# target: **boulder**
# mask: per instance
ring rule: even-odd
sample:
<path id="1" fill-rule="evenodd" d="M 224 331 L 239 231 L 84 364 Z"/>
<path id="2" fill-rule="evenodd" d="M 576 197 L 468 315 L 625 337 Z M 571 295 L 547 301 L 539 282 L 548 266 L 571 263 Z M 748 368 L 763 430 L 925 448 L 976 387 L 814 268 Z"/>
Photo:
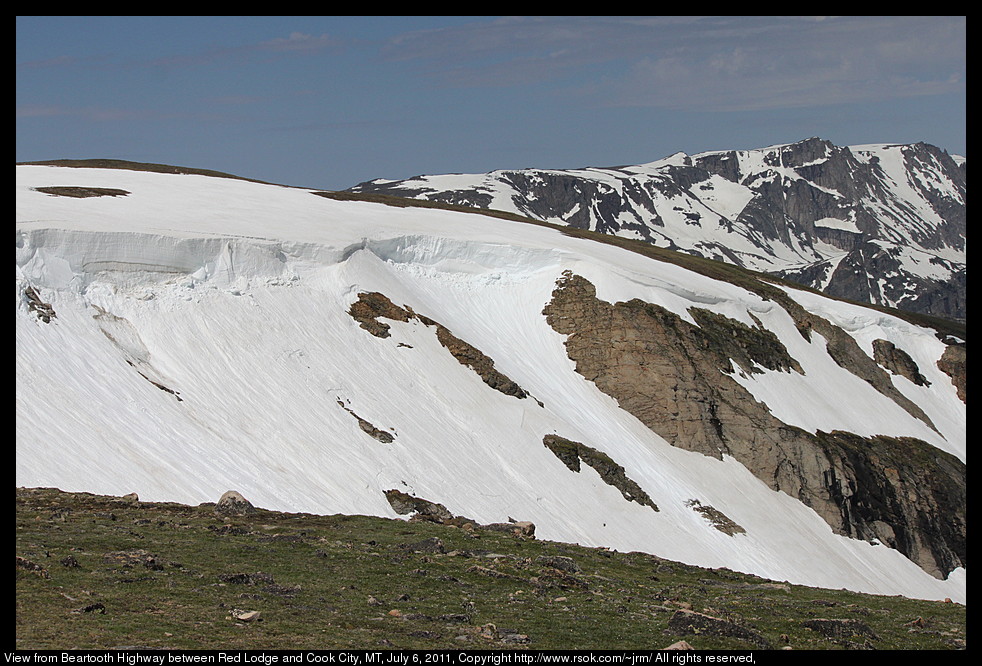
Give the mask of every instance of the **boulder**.
<path id="1" fill-rule="evenodd" d="M 413 514 L 438 522 L 453 520 L 454 515 L 441 504 L 433 502 L 404 493 L 396 489 L 391 489 L 384 491 L 387 500 L 394 510 L 400 515 Z"/>
<path id="2" fill-rule="evenodd" d="M 485 525 L 479 525 L 480 529 L 499 532 L 503 532 L 518 537 L 534 538 L 535 525 L 528 521 L 520 521 L 513 523 L 493 523 Z"/>
<path id="3" fill-rule="evenodd" d="M 237 491 L 229 490 L 223 494 L 216 505 L 215 512 L 224 516 L 240 516 L 250 514 L 256 511 L 255 507 Z"/>

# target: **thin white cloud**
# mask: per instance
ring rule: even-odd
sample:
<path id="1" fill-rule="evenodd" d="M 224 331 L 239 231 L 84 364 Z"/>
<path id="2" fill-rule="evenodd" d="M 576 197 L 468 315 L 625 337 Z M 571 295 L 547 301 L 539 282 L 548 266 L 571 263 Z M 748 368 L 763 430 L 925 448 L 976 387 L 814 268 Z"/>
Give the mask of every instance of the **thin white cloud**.
<path id="1" fill-rule="evenodd" d="M 75 57 L 67 56 L 59 56 L 38 60 L 27 61 L 17 64 L 17 67 L 24 69 L 45 69 L 71 66 L 79 63 L 80 59 Z"/>
<path id="2" fill-rule="evenodd" d="M 722 110 L 753 110 L 876 101 L 964 91 L 965 45 L 965 21 L 956 17 L 844 17 L 815 23 L 790 23 L 766 40 L 727 40 L 707 48 L 685 48 L 667 61 L 659 57 L 639 60 L 620 76 L 593 90 L 613 105 Z"/>
<path id="3" fill-rule="evenodd" d="M 226 122 L 230 119 L 228 115 L 197 112 L 165 112 L 149 109 L 121 108 L 92 106 L 78 107 L 51 105 L 24 105 L 16 107 L 15 116 L 19 119 L 54 118 L 61 117 L 72 118 L 96 123 L 129 121 L 193 119 L 197 120 Z"/>
<path id="4" fill-rule="evenodd" d="M 114 121 L 148 117 L 151 112 L 99 107 L 81 107 L 30 105 L 16 107 L 16 118 L 37 118 L 70 117 L 99 122 Z"/>
<path id="5" fill-rule="evenodd" d="M 278 38 L 263 42 L 256 46 L 256 50 L 290 52 L 316 52 L 341 46 L 341 40 L 326 34 L 315 36 L 298 32 L 293 32 L 286 38 Z"/>
<path id="6" fill-rule="evenodd" d="M 397 35 L 382 52 L 389 60 L 419 63 L 431 80 L 450 87 L 484 87 L 553 83 L 595 105 L 660 107 L 678 109 L 731 110 L 800 107 L 929 95 L 965 90 L 966 22 L 964 17 L 523 17 L 486 21 Z"/>
<path id="7" fill-rule="evenodd" d="M 188 53 L 173 55 L 155 59 L 145 64 L 152 66 L 173 67 L 189 67 L 205 65 L 222 61 L 248 60 L 258 54 L 269 53 L 312 55 L 343 48 L 343 40 L 327 34 L 316 36 L 293 31 L 286 37 L 279 37 L 264 41 L 236 46 L 220 46 Z"/>

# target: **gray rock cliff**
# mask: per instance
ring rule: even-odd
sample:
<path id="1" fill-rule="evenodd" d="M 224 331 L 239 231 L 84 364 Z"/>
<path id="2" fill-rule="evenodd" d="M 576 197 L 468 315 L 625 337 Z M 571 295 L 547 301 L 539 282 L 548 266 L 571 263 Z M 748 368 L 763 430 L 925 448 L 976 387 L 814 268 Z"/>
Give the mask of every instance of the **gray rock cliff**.
<path id="1" fill-rule="evenodd" d="M 962 321 L 966 316 L 966 168 L 944 151 L 927 143 L 840 147 L 817 137 L 799 142 L 755 150 L 736 150 L 672 156 L 646 165 L 565 170 L 528 169 L 455 176 L 453 189 L 425 175 L 402 181 L 373 180 L 351 187 L 350 192 L 379 193 L 518 213 L 536 219 L 623 236 L 781 276 L 839 297 Z"/>
<path id="2" fill-rule="evenodd" d="M 966 562 L 966 465 L 919 439 L 863 436 L 841 431 L 810 433 L 782 422 L 731 377 L 735 365 L 745 372 L 754 372 L 754 365 L 778 371 L 803 373 L 798 364 L 773 334 L 695 307 L 689 310 L 698 325 L 691 324 L 661 306 L 637 300 L 612 304 L 598 299 L 592 283 L 569 273 L 558 284 L 544 312 L 551 327 L 567 336 L 566 349 L 578 372 L 674 446 L 716 457 L 732 456 L 774 490 L 780 490 L 810 506 L 839 534 L 882 543 L 898 550 L 933 575 L 941 578 Z M 860 352 L 834 335 L 830 323 L 812 315 L 800 330 L 821 332 L 836 363 L 875 385 L 904 408 L 918 410 L 893 388 L 885 371 Z M 807 319 L 801 312 L 794 312 L 796 322 Z"/>

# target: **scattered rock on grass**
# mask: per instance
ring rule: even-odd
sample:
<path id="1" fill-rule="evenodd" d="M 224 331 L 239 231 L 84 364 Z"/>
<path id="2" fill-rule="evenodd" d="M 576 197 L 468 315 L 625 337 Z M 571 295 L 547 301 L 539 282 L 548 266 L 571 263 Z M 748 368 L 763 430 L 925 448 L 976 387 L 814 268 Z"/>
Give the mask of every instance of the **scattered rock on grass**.
<path id="1" fill-rule="evenodd" d="M 668 623 L 668 630 L 682 634 L 701 634 L 735 638 L 752 643 L 763 649 L 770 649 L 770 644 L 762 635 L 752 630 L 727 620 L 688 610 L 677 610 Z"/>
<path id="2" fill-rule="evenodd" d="M 414 552 L 433 553 L 443 554 L 447 552 L 444 542 L 437 537 L 431 537 L 421 541 L 409 544 L 404 544 L 400 547 L 410 550 Z"/>
<path id="3" fill-rule="evenodd" d="M 580 567 L 576 564 L 572 558 L 565 556 L 547 556 L 543 555 L 535 558 L 536 563 L 542 564 L 570 573 L 576 573 L 580 571 Z"/>
<path id="4" fill-rule="evenodd" d="M 44 567 L 22 557 L 16 555 L 16 569 L 20 569 L 28 571 L 40 576 L 43 578 L 50 578 L 50 575 Z"/>
<path id="5" fill-rule="evenodd" d="M 817 618 L 803 621 L 803 626 L 819 633 L 825 637 L 835 639 L 868 638 L 878 641 L 878 637 L 866 623 L 855 619 L 831 619 Z"/>
<path id="6" fill-rule="evenodd" d="M 79 613 L 86 613 L 97 612 L 100 614 L 105 614 L 106 610 L 104 604 L 96 602 L 98 603 L 91 604 L 81 608 L 72 612 Z"/>
<path id="7" fill-rule="evenodd" d="M 107 553 L 102 557 L 106 562 L 113 563 L 123 567 L 134 567 L 141 566 L 153 570 L 162 570 L 164 567 L 163 561 L 153 554 L 143 549 L 135 549 L 126 551 L 116 551 Z"/>

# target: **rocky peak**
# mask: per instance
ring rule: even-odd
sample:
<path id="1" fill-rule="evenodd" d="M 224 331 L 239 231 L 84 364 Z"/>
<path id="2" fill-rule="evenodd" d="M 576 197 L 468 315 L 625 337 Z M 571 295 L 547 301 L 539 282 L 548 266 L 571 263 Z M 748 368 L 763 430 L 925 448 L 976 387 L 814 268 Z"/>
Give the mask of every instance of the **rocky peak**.
<path id="1" fill-rule="evenodd" d="M 443 189 L 426 178 L 355 185 L 356 192 L 377 192 L 485 208 L 495 206 L 536 219 L 631 238 L 781 276 L 840 297 L 960 320 L 965 318 L 965 167 L 939 148 L 923 143 L 904 145 L 837 146 L 825 139 L 813 137 L 801 141 L 754 150 L 715 151 L 689 156 L 680 153 L 645 165 L 571 170 L 528 169 L 477 174 L 470 181 L 455 179 L 455 189 Z M 895 253 L 889 262 L 876 257 L 881 250 Z"/>

